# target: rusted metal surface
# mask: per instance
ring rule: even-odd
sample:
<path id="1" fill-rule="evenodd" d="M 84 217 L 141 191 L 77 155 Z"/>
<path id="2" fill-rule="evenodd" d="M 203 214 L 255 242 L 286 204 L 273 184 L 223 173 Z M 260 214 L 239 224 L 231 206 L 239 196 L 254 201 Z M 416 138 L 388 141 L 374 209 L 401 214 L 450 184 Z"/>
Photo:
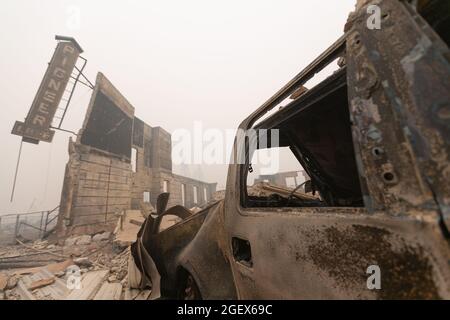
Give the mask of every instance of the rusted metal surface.
<path id="1" fill-rule="evenodd" d="M 429 256 L 424 251 L 423 244 L 408 243 L 405 239 L 398 239 L 386 228 L 355 224 L 342 230 L 333 226 L 320 231 L 319 241 L 308 246 L 307 252 L 314 264 L 346 289 L 364 282 L 367 278 L 367 274 L 363 272 L 365 266 L 375 264 L 380 266 L 383 271 L 383 282 L 389 284 L 380 290 L 375 292 L 378 298 L 387 299 L 440 299 L 439 291 L 434 278 L 433 266 Z M 345 261 L 345 264 L 336 263 L 337 260 Z M 394 249 L 397 243 L 398 248 Z"/>
<path id="2" fill-rule="evenodd" d="M 180 206 L 160 210 L 156 217 L 149 216 L 146 220 L 138 235 L 138 241 L 132 245 L 132 253 L 137 267 L 143 276 L 140 284 L 141 288 L 152 287 L 152 299 L 161 296 L 178 298 L 183 290 L 180 286 L 182 278 L 191 275 L 202 292 L 202 297 L 208 299 L 223 299 L 235 297 L 234 287 L 231 276 L 230 270 L 218 245 L 219 228 L 223 227 L 223 224 L 217 222 L 220 212 L 218 203 L 215 203 L 193 215 L 186 209 Z M 158 233 L 160 223 L 164 215 L 175 215 L 185 220 L 178 224 Z M 208 263 L 204 263 L 204 256 L 208 256 Z"/>
<path id="3" fill-rule="evenodd" d="M 349 87 L 355 89 L 349 91 L 352 117 L 355 125 L 353 131 L 361 167 L 364 166 L 370 179 L 366 179 L 371 196 L 367 206 L 372 209 L 386 208 L 395 213 L 404 212 L 408 207 L 425 208 L 438 205 L 444 220 L 448 224 L 450 196 L 449 127 L 449 121 L 441 117 L 450 101 L 450 86 L 448 48 L 418 14 L 400 1 L 383 1 L 380 5 L 383 19 L 381 30 L 369 30 L 366 25 L 367 14 L 364 6 L 352 16 L 347 45 L 348 77 Z"/>

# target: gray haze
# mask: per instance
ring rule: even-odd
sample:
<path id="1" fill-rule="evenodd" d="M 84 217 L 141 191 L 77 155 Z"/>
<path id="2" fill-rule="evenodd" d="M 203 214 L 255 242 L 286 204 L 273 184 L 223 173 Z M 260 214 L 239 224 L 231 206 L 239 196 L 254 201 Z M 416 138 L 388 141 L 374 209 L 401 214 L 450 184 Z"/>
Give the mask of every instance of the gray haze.
<path id="1" fill-rule="evenodd" d="M 205 0 L 181 1 L 98 1 L 41 1 L 5 0 L 0 13 L 0 71 L 0 90 L 2 156 L 0 172 L 0 214 L 49 209 L 58 205 L 67 155 L 68 133 L 57 132 L 52 144 L 42 143 L 38 145 L 24 144 L 14 203 L 9 201 L 20 139 L 10 133 L 15 120 L 24 120 L 56 44 L 54 34 L 74 36 L 85 50 L 83 56 L 89 60 L 86 73 L 93 82 L 98 71 L 103 72 L 135 107 L 137 116 L 152 126 L 160 126 L 171 132 L 179 128 L 192 129 L 194 121 L 202 121 L 204 128 L 235 129 L 240 121 L 267 99 L 341 35 L 348 14 L 353 8 L 355 0 L 314 1 L 308 0 L 238 1 L 234 0 L 220 1 Z M 91 92 L 88 88 L 79 85 L 63 127 L 76 131 L 80 128 Z M 217 182 L 222 189 L 226 178 L 226 166 L 188 166 L 174 167 L 175 172 L 211 182 Z M 79 22 L 76 15 L 79 11 Z"/>

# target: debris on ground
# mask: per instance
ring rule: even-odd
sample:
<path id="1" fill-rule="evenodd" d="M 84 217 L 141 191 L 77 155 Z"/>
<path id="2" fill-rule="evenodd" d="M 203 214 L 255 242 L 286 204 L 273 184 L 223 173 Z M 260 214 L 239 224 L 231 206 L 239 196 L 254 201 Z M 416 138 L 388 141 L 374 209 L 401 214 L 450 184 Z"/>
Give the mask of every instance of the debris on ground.
<path id="1" fill-rule="evenodd" d="M 319 196 L 305 193 L 300 191 L 293 188 L 289 188 L 283 187 L 269 183 L 265 182 L 258 182 L 252 186 L 248 187 L 248 194 L 252 196 L 259 197 L 267 197 L 274 194 L 278 194 L 284 196 L 288 196 L 295 195 L 295 197 L 300 198 L 304 200 L 315 200 L 319 199 Z"/>
<path id="2" fill-rule="evenodd" d="M 140 210 L 127 210 L 124 214 L 120 216 L 118 221 L 117 226 L 114 232 L 115 236 L 114 244 L 119 248 L 125 248 L 129 246 L 136 241 L 138 230 L 139 232 L 140 226 L 135 222 L 140 222 L 141 224 L 144 222 L 145 218 Z"/>
<path id="3" fill-rule="evenodd" d="M 145 219 L 138 209 L 125 212 L 114 233 L 108 231 L 90 235 L 74 235 L 62 240 L 56 241 L 41 240 L 26 243 L 19 240 L 17 245 L 0 247 L 0 300 L 118 300 L 133 299 L 140 300 L 147 299 L 150 295 L 150 290 L 129 289 L 128 278 L 128 264 L 130 257 L 130 246 L 136 239 L 136 235 Z"/>
<path id="4" fill-rule="evenodd" d="M 51 277 L 38 280 L 34 281 L 28 286 L 28 290 L 33 291 L 40 288 L 53 284 L 55 282 L 55 278 L 56 277 L 52 276 Z"/>

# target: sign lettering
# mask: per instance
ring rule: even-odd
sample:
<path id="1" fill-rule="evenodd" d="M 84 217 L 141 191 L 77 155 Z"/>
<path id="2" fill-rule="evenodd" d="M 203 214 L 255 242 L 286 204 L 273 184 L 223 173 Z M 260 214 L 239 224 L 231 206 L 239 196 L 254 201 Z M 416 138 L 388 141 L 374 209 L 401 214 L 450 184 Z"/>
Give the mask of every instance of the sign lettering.
<path id="1" fill-rule="evenodd" d="M 67 85 L 80 53 L 78 47 L 69 41 L 59 42 L 36 95 L 32 104 L 29 112 L 24 122 L 16 121 L 12 133 L 23 137 L 25 142 L 38 143 L 39 141 L 52 142 L 54 131 L 50 130 L 51 124 Z"/>

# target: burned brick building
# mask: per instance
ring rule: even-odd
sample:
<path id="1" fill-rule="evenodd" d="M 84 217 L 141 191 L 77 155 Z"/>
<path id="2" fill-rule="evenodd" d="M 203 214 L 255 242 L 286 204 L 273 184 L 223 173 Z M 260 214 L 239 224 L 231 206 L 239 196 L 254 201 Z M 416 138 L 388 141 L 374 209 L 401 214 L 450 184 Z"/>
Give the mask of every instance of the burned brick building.
<path id="1" fill-rule="evenodd" d="M 172 172 L 171 145 L 171 135 L 161 127 L 152 127 L 134 116 L 134 108 L 111 83 L 103 74 L 99 73 L 82 128 L 78 134 L 76 141 L 69 140 L 69 159 L 66 168 L 60 205 L 60 214 L 58 220 L 58 231 L 64 233 L 93 232 L 103 229 L 113 229 L 118 217 L 123 210 L 140 208 L 142 202 L 148 202 L 154 206 L 158 195 L 163 192 L 170 192 L 169 206 L 180 204 L 189 208 L 207 203 L 211 199 L 216 187 L 216 183 L 208 183 L 177 175 Z"/>

